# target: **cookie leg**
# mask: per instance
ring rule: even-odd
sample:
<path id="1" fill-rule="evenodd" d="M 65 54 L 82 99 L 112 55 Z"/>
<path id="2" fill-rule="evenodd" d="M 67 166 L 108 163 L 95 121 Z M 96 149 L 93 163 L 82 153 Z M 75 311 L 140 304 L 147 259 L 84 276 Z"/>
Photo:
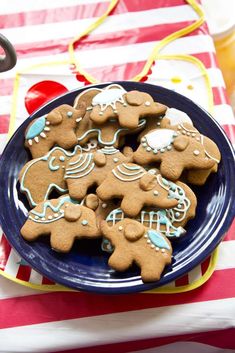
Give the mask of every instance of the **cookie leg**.
<path id="1" fill-rule="evenodd" d="M 74 238 L 71 234 L 67 235 L 68 231 L 65 233 L 63 229 L 61 229 L 59 233 L 58 229 L 51 232 L 50 242 L 51 246 L 55 251 L 67 253 L 72 247 L 74 242 Z"/>
<path id="2" fill-rule="evenodd" d="M 118 271 L 124 271 L 128 269 L 131 265 L 132 263 L 132 259 L 130 255 L 122 249 L 117 250 L 116 248 L 113 253 L 109 259 L 108 263 L 110 267 Z"/>
<path id="3" fill-rule="evenodd" d="M 121 208 L 126 215 L 130 217 L 134 217 L 138 215 L 141 210 L 143 206 L 143 204 L 141 200 L 131 198 L 133 197 L 126 196 L 125 195 L 121 203 Z"/>
<path id="4" fill-rule="evenodd" d="M 67 179 L 69 194 L 72 198 L 79 200 L 85 197 L 87 193 L 88 185 L 79 183 L 80 182 L 69 182 L 68 179 Z"/>

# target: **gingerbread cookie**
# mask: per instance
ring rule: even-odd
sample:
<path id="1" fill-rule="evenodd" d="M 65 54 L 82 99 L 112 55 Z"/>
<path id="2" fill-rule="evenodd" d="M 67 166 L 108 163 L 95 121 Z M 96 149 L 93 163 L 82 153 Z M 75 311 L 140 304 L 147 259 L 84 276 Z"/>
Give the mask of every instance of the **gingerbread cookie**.
<path id="1" fill-rule="evenodd" d="M 87 193 L 88 188 L 94 185 L 100 185 L 105 178 L 108 172 L 117 165 L 125 161 L 127 162 L 133 159 L 131 155 L 126 156 L 118 150 L 113 147 L 107 146 L 94 153 L 85 153 L 75 157 L 71 159 L 67 165 L 64 177 L 67 183 L 68 187 L 69 193 L 73 198 L 77 199 L 81 199 L 85 197 Z"/>
<path id="2" fill-rule="evenodd" d="M 103 91 L 102 89 L 94 88 L 90 88 L 85 90 L 77 96 L 74 103 L 74 106 L 77 110 L 81 104 L 85 104 L 87 108 L 86 107 L 86 112 L 76 131 L 77 139 L 79 144 L 83 145 L 90 138 L 97 138 L 99 145 L 120 147 L 120 139 L 127 134 L 137 132 L 143 128 L 146 122 L 146 119 L 141 119 L 136 129 L 132 131 L 126 127 L 122 127 L 116 119 L 110 119 L 104 125 L 97 124 L 90 119 L 90 115 L 93 108 L 92 103 L 93 98 Z M 122 86 L 113 84 L 106 87 L 104 91 L 115 90 L 123 90 Z"/>
<path id="3" fill-rule="evenodd" d="M 220 159 L 216 158 L 218 154 L 220 155 L 219 151 L 215 143 L 208 138 L 202 135 L 190 124 L 181 124 L 171 129 L 157 129 L 150 132 L 141 139 L 141 143 L 138 149 L 134 153 L 134 161 L 142 165 L 145 165 L 154 162 L 160 163 L 160 171 L 163 176 L 171 180 L 178 180 L 184 169 L 191 170 L 195 169 L 202 170 L 207 170 L 213 168 L 217 162 L 218 165 Z"/>
<path id="4" fill-rule="evenodd" d="M 147 172 L 144 168 L 132 163 L 122 163 L 108 173 L 106 178 L 96 190 L 98 197 L 105 201 L 114 198 L 122 198 L 121 207 L 125 214 L 131 217 L 136 217 L 144 206 L 153 206 L 161 208 L 170 208 L 175 207 L 179 202 L 173 198 L 168 198 L 169 188 L 169 183 L 166 179 L 162 178 L 160 174 L 155 175 L 151 172 Z"/>
<path id="5" fill-rule="evenodd" d="M 67 195 L 56 199 L 48 200 L 37 205 L 34 209 L 29 212 L 28 219 L 21 229 L 21 233 L 24 239 L 31 241 L 36 240 L 39 236 L 44 235 L 50 236 L 51 247 L 56 251 L 61 252 L 68 252 L 72 247 L 75 239 L 86 238 L 96 238 L 100 236 L 100 231 L 97 226 L 96 221 L 96 217 L 94 211 L 84 206 L 79 205 Z"/>
<path id="6" fill-rule="evenodd" d="M 92 109 L 90 114 L 90 118 L 94 123 L 98 125 L 102 125 L 111 119 L 116 119 L 122 127 L 130 129 L 135 129 L 138 127 L 140 118 L 152 116 L 159 116 L 164 110 L 162 105 L 154 101 L 152 97 L 148 93 L 137 91 L 133 91 L 127 92 L 123 87 L 109 89 L 109 86 L 104 89 L 98 94 L 94 96 L 91 103 Z"/>
<path id="7" fill-rule="evenodd" d="M 123 220 L 110 227 L 107 222 L 103 221 L 101 224 L 101 229 L 102 233 L 111 243 L 114 248 L 113 252 L 109 259 L 108 264 L 114 269 L 118 271 L 125 271 L 135 262 L 140 269 L 143 282 L 150 282 L 159 280 L 165 266 L 171 263 L 172 248 L 168 239 L 161 233 L 153 229 L 145 227 L 140 223 L 132 219 L 124 218 Z"/>
<path id="8" fill-rule="evenodd" d="M 35 206 L 40 202 L 44 201 L 48 199 L 52 191 L 55 190 L 61 194 L 67 193 L 67 185 L 65 179 L 64 181 L 65 167 L 66 163 L 73 157 L 79 155 L 85 151 L 94 151 L 96 147 L 95 141 L 89 145 L 88 144 L 83 148 L 78 145 L 75 147 L 73 152 L 67 151 L 59 147 L 55 147 L 44 156 L 27 162 L 20 172 L 19 178 L 20 186 L 20 191 L 26 194 L 31 207 Z"/>
<path id="9" fill-rule="evenodd" d="M 111 211 L 115 209 L 115 207 L 117 207 L 111 199 L 109 202 L 105 202 L 98 198 L 99 197 L 95 194 L 88 194 L 85 198 L 83 204 L 87 207 L 95 211 L 97 222 L 98 225 L 100 225 L 100 222 L 106 219 L 106 218 Z"/>
<path id="10" fill-rule="evenodd" d="M 58 145 L 65 149 L 69 149 L 77 144 L 77 138 L 75 133 L 75 129 L 82 119 L 84 115 L 86 110 L 85 105 L 81 105 L 79 111 L 70 106 L 65 104 L 56 108 L 46 115 L 36 119 L 32 121 L 26 130 L 25 137 L 25 146 L 29 149 L 31 153 L 33 158 L 37 158 L 42 156 L 46 154 L 54 145 Z"/>

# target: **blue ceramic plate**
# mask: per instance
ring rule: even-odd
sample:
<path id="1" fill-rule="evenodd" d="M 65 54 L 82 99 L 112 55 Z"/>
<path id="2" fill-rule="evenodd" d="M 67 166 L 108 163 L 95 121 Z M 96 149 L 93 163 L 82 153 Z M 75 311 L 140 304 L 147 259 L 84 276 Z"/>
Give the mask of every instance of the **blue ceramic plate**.
<path id="1" fill-rule="evenodd" d="M 4 231 L 10 243 L 20 255 L 25 260 L 38 272 L 60 284 L 76 289 L 104 293 L 123 293 L 143 291 L 161 286 L 184 275 L 209 256 L 221 240 L 228 229 L 234 217 L 235 211 L 235 185 L 234 181 L 235 159 L 233 149 L 224 132 L 215 120 L 205 111 L 188 99 L 170 90 L 148 84 L 129 82 L 119 82 L 127 91 L 135 89 L 148 92 L 155 100 L 167 105 L 181 110 L 189 115 L 198 129 L 216 142 L 223 156 L 217 173 L 210 176 L 206 184 L 202 187 L 194 187 L 198 202 L 196 217 L 187 224 L 187 236 L 177 241 L 174 245 L 173 262 L 171 266 L 167 267 L 161 279 L 155 283 L 143 284 L 138 269 L 134 267 L 130 270 L 123 273 L 118 273 L 109 268 L 107 264 L 109 254 L 103 253 L 100 247 L 101 240 L 83 241 L 77 241 L 69 254 L 58 254 L 50 248 L 48 240 L 39 240 L 32 243 L 26 242 L 20 235 L 20 229 L 26 219 L 28 208 L 28 204 L 25 196 L 19 193 L 18 174 L 23 165 L 28 161 L 29 157 L 24 147 L 24 131 L 31 120 L 47 113 L 63 103 L 72 104 L 75 98 L 84 88 L 75 90 L 57 98 L 42 107 L 28 118 L 19 128 L 9 142 L 4 151 L 0 163 L 0 220 Z M 95 85 L 102 88 L 108 84 Z"/>

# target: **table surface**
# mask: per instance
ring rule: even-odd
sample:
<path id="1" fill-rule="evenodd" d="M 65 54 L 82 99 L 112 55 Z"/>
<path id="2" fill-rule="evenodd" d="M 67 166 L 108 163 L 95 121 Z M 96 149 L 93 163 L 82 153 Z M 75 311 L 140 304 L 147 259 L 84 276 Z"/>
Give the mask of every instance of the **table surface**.
<path id="1" fill-rule="evenodd" d="M 0 352 L 114 352 L 183 352 L 202 353 L 235 352 L 235 256 L 235 224 L 233 224 L 219 248 L 219 255 L 215 270 L 210 280 L 200 287 L 190 292 L 171 294 L 142 293 L 126 295 L 98 295 L 81 292 L 43 292 L 22 286 L 0 275 Z M 88 37 L 84 38 L 78 45 L 76 54 L 82 65 L 100 81 L 106 81 L 130 79 L 140 71 L 156 41 L 196 20 L 197 16 L 185 0 L 120 0 L 117 6 L 105 22 Z M 15 46 L 18 58 L 17 67 L 0 75 L 0 153 L 6 144 L 9 125 L 15 72 L 22 70 L 30 64 L 46 63 L 50 60 L 68 60 L 68 42 L 104 12 L 108 5 L 108 1 L 92 0 L 55 0 L 51 2 L 44 0 L 34 2 L 27 0 L 23 2 L 2 0 L 0 4 L 0 21 L 1 31 Z M 186 36 L 175 40 L 164 48 L 160 54 L 188 54 L 200 59 L 206 68 L 211 83 L 214 103 L 214 116 L 221 124 L 230 138 L 235 144 L 235 132 L 233 115 L 229 106 L 221 73 L 217 66 L 213 43 L 205 22 L 200 28 Z M 166 62 L 162 59 L 157 61 L 146 79 L 147 82 L 166 85 L 172 84 L 171 76 L 179 75 L 183 77 L 179 91 L 183 93 L 190 80 L 197 85 L 195 71 L 190 79 L 183 72 L 184 68 L 190 71 L 189 63 L 178 63 L 176 59 Z M 16 113 L 16 127 L 27 117 L 26 105 L 31 110 L 35 102 L 30 101 L 33 91 L 32 86 L 48 79 L 49 73 L 54 81 L 61 81 L 46 67 L 35 74 L 25 73 L 21 79 L 19 108 Z M 0 236 L 0 253 L 8 248 L 9 256 L 15 256 L 4 236 Z M 203 94 L 198 90 L 192 98 L 207 108 Z M 164 78 L 158 74 L 159 68 L 173 70 Z M 69 90 L 72 84 L 69 78 L 65 79 L 62 71 L 60 79 L 65 81 Z M 0 270 L 5 266 L 0 254 Z M 77 81 L 77 85 L 85 84 Z"/>

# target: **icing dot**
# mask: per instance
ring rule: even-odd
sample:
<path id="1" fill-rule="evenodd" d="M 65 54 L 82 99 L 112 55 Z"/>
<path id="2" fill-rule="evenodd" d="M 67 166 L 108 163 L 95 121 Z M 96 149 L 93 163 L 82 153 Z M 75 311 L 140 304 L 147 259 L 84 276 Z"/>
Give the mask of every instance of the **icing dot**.
<path id="1" fill-rule="evenodd" d="M 106 202 L 105 204 L 104 202 L 102 205 L 102 208 L 106 208 L 107 206 Z"/>
<path id="2" fill-rule="evenodd" d="M 34 139 L 37 144 L 39 141 L 39 139 L 37 135 Z"/>
<path id="3" fill-rule="evenodd" d="M 155 248 L 155 247 L 152 243 L 151 248 Z"/>
<path id="4" fill-rule="evenodd" d="M 102 114 L 103 116 L 103 112 L 99 112 L 100 117 Z"/>
<path id="5" fill-rule="evenodd" d="M 186 132 L 187 131 L 182 131 L 182 135 L 183 133 L 185 136 Z"/>
<path id="6" fill-rule="evenodd" d="M 31 141 L 33 140 L 29 139 L 28 142 L 30 146 L 31 146 L 33 142 Z"/>
<path id="7" fill-rule="evenodd" d="M 37 216 L 35 216 L 35 219 L 39 219 L 39 217 Z"/>
<path id="8" fill-rule="evenodd" d="M 180 215 L 179 211 L 178 213 L 177 211 L 175 214 L 175 218 L 176 216 L 178 218 Z"/>
<path id="9" fill-rule="evenodd" d="M 65 169 L 65 166 L 62 166 L 62 169 Z"/>
<path id="10" fill-rule="evenodd" d="M 164 253 L 165 253 L 165 249 L 161 249 L 161 252 Z"/>
<path id="11" fill-rule="evenodd" d="M 155 250 L 158 251 L 160 250 L 159 247 L 155 247 Z"/>
<path id="12" fill-rule="evenodd" d="M 196 133 L 192 133 L 192 137 L 195 137 L 196 135 Z"/>
<path id="13" fill-rule="evenodd" d="M 151 151 L 151 147 L 147 147 L 146 149 L 147 151 Z"/>
<path id="14" fill-rule="evenodd" d="M 145 142 L 146 141 L 146 137 L 142 137 L 141 142 Z"/>
<path id="15" fill-rule="evenodd" d="M 200 141 L 200 137 L 197 137 L 196 140 L 199 141 Z"/>
<path id="16" fill-rule="evenodd" d="M 113 161 L 116 163 L 117 163 L 119 159 L 115 157 L 114 159 L 113 157 Z"/>
<path id="17" fill-rule="evenodd" d="M 180 209 L 182 208 L 182 205 L 180 204 L 179 203 L 177 207 Z"/>
<path id="18" fill-rule="evenodd" d="M 46 121 L 46 125 L 50 125 L 50 122 L 48 121 Z"/>
<path id="19" fill-rule="evenodd" d="M 145 142 L 141 144 L 143 145 L 141 146 L 146 147 L 147 145 L 147 143 Z"/>
<path id="20" fill-rule="evenodd" d="M 65 161 L 65 157 L 64 156 L 60 156 L 59 159 L 61 161 Z"/>
<path id="21" fill-rule="evenodd" d="M 42 217 L 41 220 L 44 221 L 45 219 L 45 217 Z"/>
<path id="22" fill-rule="evenodd" d="M 157 154 L 159 152 L 157 151 L 159 150 L 155 149 L 153 151 L 154 154 Z"/>
<path id="23" fill-rule="evenodd" d="M 194 150 L 193 153 L 196 157 L 197 156 L 201 153 L 197 150 Z"/>
<path id="24" fill-rule="evenodd" d="M 113 112 L 117 114 L 119 112 L 117 110 L 113 110 L 115 111 Z"/>
<path id="25" fill-rule="evenodd" d="M 65 208 L 66 208 L 70 205 L 67 204 L 65 204 Z"/>
<path id="26" fill-rule="evenodd" d="M 181 189 L 179 192 L 179 195 L 184 195 L 184 193 Z M 182 201 L 179 202 L 182 203 Z"/>
<path id="27" fill-rule="evenodd" d="M 190 136 L 190 132 L 187 132 L 187 135 Z"/>
<path id="28" fill-rule="evenodd" d="M 122 225 L 121 227 L 120 225 L 118 229 L 120 230 L 118 231 L 120 231 L 124 230 L 123 229 Z"/>
<path id="29" fill-rule="evenodd" d="M 159 194 L 157 190 L 154 190 L 153 193 L 155 196 L 159 196 L 157 195 Z"/>
<path id="30" fill-rule="evenodd" d="M 55 213 L 54 216 L 55 218 L 58 217 L 58 213 Z"/>
<path id="31" fill-rule="evenodd" d="M 49 221 L 50 220 L 53 218 L 50 214 L 48 217 Z"/>
<path id="32" fill-rule="evenodd" d="M 122 105 L 125 107 L 127 107 L 127 104 L 125 103 Z"/>
<path id="33" fill-rule="evenodd" d="M 189 84 L 187 87 L 187 89 L 192 90 L 194 89 L 193 85 Z"/>
<path id="34" fill-rule="evenodd" d="M 170 144 L 168 147 L 167 145 L 167 150 L 171 150 L 172 148 L 172 146 Z"/>
<path id="35" fill-rule="evenodd" d="M 67 116 L 70 117 L 73 115 L 72 111 L 68 111 L 70 112 L 67 112 Z"/>
<path id="36" fill-rule="evenodd" d="M 147 243 L 151 243 L 151 242 L 148 238 Z"/>
<path id="37" fill-rule="evenodd" d="M 165 152 L 165 150 L 166 149 L 162 148 L 160 150 L 161 153 Z"/>
<path id="38" fill-rule="evenodd" d="M 145 106 L 150 106 L 152 104 L 148 101 L 146 101 L 145 104 Z"/>
<path id="39" fill-rule="evenodd" d="M 83 219 L 81 223 L 84 227 L 85 226 L 88 224 L 88 221 L 84 219 L 84 221 Z"/>
<path id="40" fill-rule="evenodd" d="M 157 126 L 160 126 L 162 124 L 159 122 L 157 122 Z"/>

